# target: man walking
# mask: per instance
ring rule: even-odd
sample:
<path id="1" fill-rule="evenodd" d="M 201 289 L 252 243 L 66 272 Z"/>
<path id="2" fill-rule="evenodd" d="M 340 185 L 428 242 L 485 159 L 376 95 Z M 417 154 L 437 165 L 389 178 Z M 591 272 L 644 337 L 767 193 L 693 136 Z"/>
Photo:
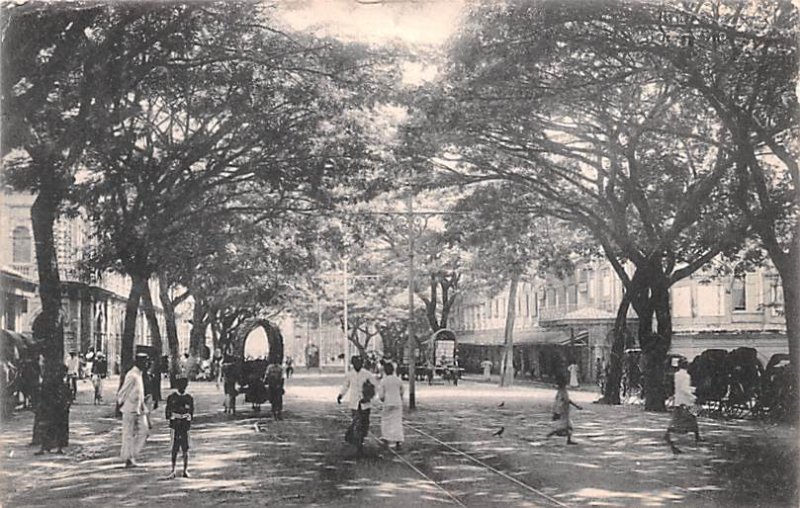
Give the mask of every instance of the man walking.
<path id="1" fill-rule="evenodd" d="M 77 394 L 77 382 L 80 371 L 80 361 L 75 351 L 71 351 L 67 360 L 67 375 L 69 379 L 69 382 L 72 395 L 72 400 L 75 401 Z"/>
<path id="2" fill-rule="evenodd" d="M 148 354 L 140 353 L 135 356 L 135 364 L 126 374 L 122 385 L 117 394 L 117 403 L 120 407 L 123 417 L 121 457 L 125 462 L 125 468 L 137 467 L 136 459 L 143 447 L 147 436 L 148 418 L 148 409 L 145 403 L 145 395 L 143 373 L 147 368 Z"/>
<path id="3" fill-rule="evenodd" d="M 691 412 L 690 407 L 694 406 L 695 402 L 694 387 L 691 386 L 691 379 L 690 375 L 687 371 L 688 363 L 684 358 L 679 361 L 678 370 L 674 376 L 674 406 L 672 418 L 665 434 L 664 438 L 674 454 L 679 454 L 683 452 L 675 445 L 671 438 L 671 433 L 677 433 L 682 434 L 689 433 L 693 433 L 695 438 L 696 443 L 702 441 L 700 435 L 696 416 Z"/>
<path id="4" fill-rule="evenodd" d="M 363 362 L 360 356 L 352 356 L 351 362 L 353 368 L 347 375 L 344 383 L 337 397 L 337 403 L 341 404 L 342 397 L 348 393 L 348 406 L 351 411 L 352 421 L 345 436 L 346 441 L 356 446 L 360 455 L 363 450 L 363 442 L 369 430 L 370 418 L 371 400 L 375 395 L 377 383 L 370 372 L 363 368 Z"/>

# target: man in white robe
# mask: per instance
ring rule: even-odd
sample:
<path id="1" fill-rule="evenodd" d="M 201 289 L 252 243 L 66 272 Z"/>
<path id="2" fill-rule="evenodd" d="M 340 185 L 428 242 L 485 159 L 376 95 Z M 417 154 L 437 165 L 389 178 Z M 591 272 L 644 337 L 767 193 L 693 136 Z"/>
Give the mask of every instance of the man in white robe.
<path id="1" fill-rule="evenodd" d="M 117 394 L 117 403 L 120 407 L 123 419 L 121 457 L 125 462 L 125 467 L 137 467 L 136 459 L 143 448 L 147 437 L 148 417 L 149 411 L 145 403 L 145 397 L 143 373 L 146 369 L 148 358 L 146 354 L 137 354 L 135 358 L 135 364 L 126 374 L 122 385 Z"/>

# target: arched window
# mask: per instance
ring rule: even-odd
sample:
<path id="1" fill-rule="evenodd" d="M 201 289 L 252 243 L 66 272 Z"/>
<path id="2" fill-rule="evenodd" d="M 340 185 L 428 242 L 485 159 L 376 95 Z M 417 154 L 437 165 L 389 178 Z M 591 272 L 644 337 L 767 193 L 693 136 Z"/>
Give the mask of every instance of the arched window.
<path id="1" fill-rule="evenodd" d="M 13 263 L 31 263 L 31 235 L 28 228 L 21 226 L 15 228 L 12 233 L 13 255 Z"/>

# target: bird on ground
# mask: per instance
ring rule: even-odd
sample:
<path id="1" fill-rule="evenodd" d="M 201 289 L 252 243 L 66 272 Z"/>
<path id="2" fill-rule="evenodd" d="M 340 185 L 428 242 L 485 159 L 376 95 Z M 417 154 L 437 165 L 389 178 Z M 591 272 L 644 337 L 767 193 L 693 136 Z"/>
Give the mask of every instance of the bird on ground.
<path id="1" fill-rule="evenodd" d="M 501 427 L 500 429 L 493 434 L 493 436 L 498 436 L 498 437 L 502 436 L 502 435 L 504 431 L 504 427 Z"/>
<path id="2" fill-rule="evenodd" d="M 501 402 L 498 406 L 498 408 L 503 408 L 505 403 L 503 402 L 505 401 Z"/>

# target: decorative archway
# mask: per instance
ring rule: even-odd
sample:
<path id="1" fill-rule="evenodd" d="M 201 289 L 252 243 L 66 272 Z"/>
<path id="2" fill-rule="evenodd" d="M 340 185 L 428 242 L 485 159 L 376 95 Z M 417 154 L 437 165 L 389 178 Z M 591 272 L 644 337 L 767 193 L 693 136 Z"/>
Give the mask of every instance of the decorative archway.
<path id="1" fill-rule="evenodd" d="M 232 345 L 232 353 L 241 363 L 247 359 L 246 353 L 251 352 L 262 358 L 266 358 L 268 364 L 281 364 L 283 359 L 283 351 L 284 349 L 283 338 L 279 328 L 265 319 L 253 319 L 243 324 Z M 264 355 L 259 354 L 263 349 L 263 340 L 266 340 L 266 350 Z"/>

